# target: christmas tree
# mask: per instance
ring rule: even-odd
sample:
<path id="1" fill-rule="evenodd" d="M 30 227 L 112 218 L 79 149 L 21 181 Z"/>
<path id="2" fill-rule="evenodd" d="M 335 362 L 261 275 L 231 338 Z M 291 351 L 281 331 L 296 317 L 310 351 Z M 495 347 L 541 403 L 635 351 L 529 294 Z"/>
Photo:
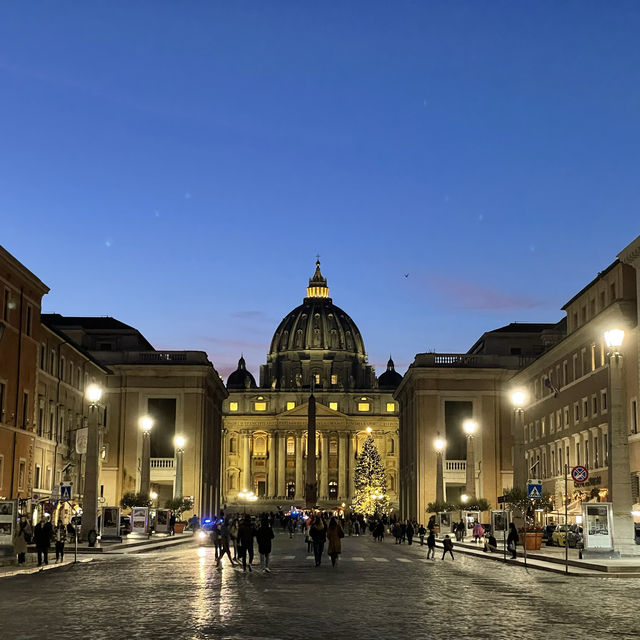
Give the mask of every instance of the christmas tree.
<path id="1" fill-rule="evenodd" d="M 386 473 L 372 436 L 368 435 L 363 444 L 361 453 L 358 457 L 354 475 L 354 484 L 355 494 L 352 504 L 352 508 L 355 513 L 367 516 L 380 516 L 389 510 L 389 500 L 386 493 L 387 487 Z"/>

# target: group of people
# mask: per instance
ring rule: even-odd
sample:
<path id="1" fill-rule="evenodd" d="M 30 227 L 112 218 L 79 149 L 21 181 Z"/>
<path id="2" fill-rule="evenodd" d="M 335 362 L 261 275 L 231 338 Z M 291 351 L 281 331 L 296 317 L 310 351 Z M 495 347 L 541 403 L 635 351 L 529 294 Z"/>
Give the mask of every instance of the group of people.
<path id="1" fill-rule="evenodd" d="M 17 556 L 18 565 L 25 564 L 29 545 L 33 543 L 35 546 L 38 566 L 49 565 L 49 551 L 52 543 L 55 543 L 55 562 L 62 562 L 64 558 L 64 550 L 68 535 L 68 526 L 59 518 L 55 526 L 51 522 L 49 515 L 45 513 L 33 528 L 26 515 L 21 515 L 15 531 L 13 541 L 14 552 Z"/>

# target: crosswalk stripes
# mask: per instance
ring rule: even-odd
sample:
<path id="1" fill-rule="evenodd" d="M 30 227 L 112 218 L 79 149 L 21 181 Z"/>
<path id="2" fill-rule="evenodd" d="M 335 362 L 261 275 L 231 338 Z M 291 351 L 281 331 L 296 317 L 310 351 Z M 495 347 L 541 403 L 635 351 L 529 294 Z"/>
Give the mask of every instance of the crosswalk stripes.
<path id="1" fill-rule="evenodd" d="M 384 558 L 377 557 L 373 557 L 373 560 L 377 562 L 388 562 L 388 559 Z"/>
<path id="2" fill-rule="evenodd" d="M 281 559 L 286 560 L 294 560 L 295 558 L 295 556 L 293 555 L 286 555 L 281 557 L 283 558 Z"/>
<path id="3" fill-rule="evenodd" d="M 411 563 L 412 561 L 412 560 L 405 558 L 398 557 L 397 560 L 400 562 L 407 563 Z"/>
<path id="4" fill-rule="evenodd" d="M 377 563 L 388 563 L 393 560 L 387 558 L 374 556 L 367 557 L 359 556 L 345 556 L 341 556 L 342 560 L 354 562 L 362 562 L 373 561 Z M 286 555 L 280 556 L 275 554 L 271 557 L 276 561 L 295 561 L 296 559 L 300 560 L 301 556 L 291 555 Z M 413 559 L 401 557 L 396 557 L 395 560 L 403 563 L 426 562 L 430 563 L 433 561 L 423 558 L 417 558 Z M 307 555 L 303 557 L 306 560 L 313 560 L 315 555 Z"/>
<path id="5" fill-rule="evenodd" d="M 314 559 L 314 556 L 312 555 L 307 555 L 305 559 L 308 560 Z"/>
<path id="6" fill-rule="evenodd" d="M 351 557 L 351 560 L 354 561 L 364 561 L 364 559 L 363 557 L 355 556 L 356 557 Z"/>

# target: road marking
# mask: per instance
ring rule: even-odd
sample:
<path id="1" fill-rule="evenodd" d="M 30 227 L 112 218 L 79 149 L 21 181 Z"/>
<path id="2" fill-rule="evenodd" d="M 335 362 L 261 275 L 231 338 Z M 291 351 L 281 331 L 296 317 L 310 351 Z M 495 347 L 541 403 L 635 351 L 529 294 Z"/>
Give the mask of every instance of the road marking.
<path id="1" fill-rule="evenodd" d="M 388 559 L 385 558 L 373 557 L 373 561 L 374 560 L 378 562 L 388 562 Z"/>
<path id="2" fill-rule="evenodd" d="M 310 555 L 306 556 L 306 558 L 307 560 L 314 559 L 314 556 L 313 555 Z"/>
<path id="3" fill-rule="evenodd" d="M 354 561 L 364 561 L 364 558 L 362 557 L 352 557 L 351 560 Z"/>
<path id="4" fill-rule="evenodd" d="M 295 556 L 293 555 L 286 555 L 281 558 L 284 560 L 291 560 L 295 559 Z"/>
<path id="5" fill-rule="evenodd" d="M 412 562 L 412 560 L 404 558 L 397 558 L 397 559 L 399 562 L 410 563 Z"/>

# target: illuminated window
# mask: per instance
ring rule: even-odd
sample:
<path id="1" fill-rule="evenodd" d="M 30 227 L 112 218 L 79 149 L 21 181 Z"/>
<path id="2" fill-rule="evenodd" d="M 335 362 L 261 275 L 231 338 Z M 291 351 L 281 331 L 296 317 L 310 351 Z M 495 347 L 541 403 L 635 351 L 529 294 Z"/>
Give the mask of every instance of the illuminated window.
<path id="1" fill-rule="evenodd" d="M 386 404 L 386 408 L 387 412 L 394 412 L 395 410 L 395 403 L 391 402 Z"/>
<path id="2" fill-rule="evenodd" d="M 293 409 L 296 405 L 295 402 L 291 401 L 288 401 L 286 404 L 286 409 L 289 410 Z"/>
<path id="3" fill-rule="evenodd" d="M 295 441 L 293 437 L 289 437 L 286 442 L 287 454 L 288 455 L 294 455 L 295 453 Z"/>
<path id="4" fill-rule="evenodd" d="M 232 412 L 237 412 L 238 410 L 238 402 L 230 402 L 229 405 L 229 410 Z"/>
<path id="5" fill-rule="evenodd" d="M 329 404 L 329 408 L 332 410 L 337 411 L 338 409 L 338 403 L 336 402 L 330 402 Z"/>
<path id="6" fill-rule="evenodd" d="M 315 384 L 320 384 L 320 374 L 315 374 Z"/>
<path id="7" fill-rule="evenodd" d="M 334 385 L 338 383 L 338 378 L 337 374 L 332 374 L 331 377 L 331 384 Z"/>
<path id="8" fill-rule="evenodd" d="M 266 411 L 267 407 L 267 403 L 263 401 L 259 401 L 254 403 L 254 410 L 257 411 Z"/>
<path id="9" fill-rule="evenodd" d="M 330 455 L 337 455 L 338 453 L 338 444 L 337 440 L 331 440 L 329 446 L 329 451 Z"/>
<path id="10" fill-rule="evenodd" d="M 370 409 L 370 404 L 367 402 L 358 402 L 358 411 L 363 412 L 368 412 Z"/>
<path id="11" fill-rule="evenodd" d="M 265 456 L 267 451 L 267 444 L 265 436 L 256 436 L 254 439 L 253 448 L 253 452 L 255 456 Z"/>

